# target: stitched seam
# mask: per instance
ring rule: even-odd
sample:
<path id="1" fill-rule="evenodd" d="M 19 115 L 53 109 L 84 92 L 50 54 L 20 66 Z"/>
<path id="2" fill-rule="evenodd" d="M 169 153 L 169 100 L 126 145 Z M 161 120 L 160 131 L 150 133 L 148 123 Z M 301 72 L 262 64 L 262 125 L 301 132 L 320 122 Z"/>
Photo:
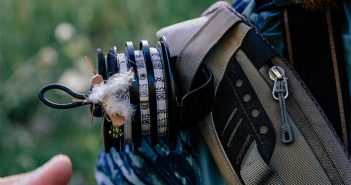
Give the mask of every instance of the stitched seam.
<path id="1" fill-rule="evenodd" d="M 318 141 L 321 145 L 321 147 L 325 152 L 327 158 L 329 158 L 329 161 L 333 161 L 332 158 L 329 153 L 327 149 L 325 148 L 324 143 L 320 138 L 317 133 L 316 131 L 311 124 L 311 123 L 312 122 L 308 121 L 309 124 L 307 124 L 309 128 L 310 128 L 313 133 L 313 134 Z M 303 110 L 302 106 L 295 98 L 293 95 L 292 98 L 297 104 L 300 110 Z M 337 170 L 336 171 L 339 175 L 340 178 L 343 179 L 342 176 L 337 169 L 337 167 L 335 163 L 333 162 L 330 163 L 335 167 L 333 168 Z M 304 111 L 303 111 L 304 113 L 304 117 L 308 120 L 310 120 L 306 115 Z M 311 150 L 314 152 L 316 152 L 313 149 Z M 308 145 L 312 148 L 310 145 L 310 144 Z"/>

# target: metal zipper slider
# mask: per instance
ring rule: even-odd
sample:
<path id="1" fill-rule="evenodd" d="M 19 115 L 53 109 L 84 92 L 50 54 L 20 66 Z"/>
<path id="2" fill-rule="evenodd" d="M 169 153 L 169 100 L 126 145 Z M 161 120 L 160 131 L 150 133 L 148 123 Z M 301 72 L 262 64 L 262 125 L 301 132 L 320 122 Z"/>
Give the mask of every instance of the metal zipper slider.
<path id="1" fill-rule="evenodd" d="M 285 99 L 287 98 L 289 94 L 288 87 L 287 79 L 285 75 L 284 69 L 278 66 L 273 66 L 269 71 L 269 75 L 272 80 L 274 81 L 274 84 L 272 92 L 273 97 L 278 101 L 279 101 L 281 118 L 282 121 L 281 126 L 281 142 L 284 144 L 289 144 L 293 142 L 293 134 L 291 126 L 288 119 L 288 114 L 286 108 L 286 103 Z"/>

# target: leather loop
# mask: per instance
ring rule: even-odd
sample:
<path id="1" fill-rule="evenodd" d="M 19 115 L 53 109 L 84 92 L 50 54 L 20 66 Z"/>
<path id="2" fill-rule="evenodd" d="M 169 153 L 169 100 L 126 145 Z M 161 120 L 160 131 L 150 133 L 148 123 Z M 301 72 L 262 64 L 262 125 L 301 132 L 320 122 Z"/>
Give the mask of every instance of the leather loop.
<path id="1" fill-rule="evenodd" d="M 180 119 L 181 121 L 179 125 L 180 130 L 181 129 L 190 127 L 202 120 L 208 115 L 211 110 L 213 104 L 214 98 L 214 78 L 212 73 L 208 66 L 203 63 L 195 76 L 193 84 L 190 92 L 185 95 L 182 99 L 180 109 Z"/>

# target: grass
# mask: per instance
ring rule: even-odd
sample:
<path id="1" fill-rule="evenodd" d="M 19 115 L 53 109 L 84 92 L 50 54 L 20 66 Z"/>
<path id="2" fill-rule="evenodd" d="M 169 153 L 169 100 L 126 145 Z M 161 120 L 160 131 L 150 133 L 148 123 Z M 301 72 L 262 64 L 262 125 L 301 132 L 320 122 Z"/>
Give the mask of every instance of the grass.
<path id="1" fill-rule="evenodd" d="M 103 1 L 95 0 L 62 0 L 58 1 L 50 0 L 0 0 L 0 139 L 0 177 L 31 170 L 39 166 L 56 154 L 63 153 L 71 157 L 74 167 L 74 174 L 70 184 L 95 184 L 94 175 L 94 166 L 98 152 L 102 145 L 101 128 L 101 119 L 95 119 L 92 123 L 88 107 L 77 108 L 70 110 L 55 110 L 47 107 L 40 103 L 36 94 L 43 85 L 55 82 L 61 82 L 82 93 L 86 92 L 89 87 L 91 72 L 84 62 L 84 56 L 88 56 L 96 65 L 96 48 L 102 47 L 104 51 L 115 45 L 123 52 L 124 42 L 128 40 L 133 40 L 136 46 L 141 39 L 149 40 L 150 46 L 154 45 L 156 39 L 155 34 L 159 28 L 191 18 L 199 16 L 213 1 L 207 0 L 180 0 L 176 1 L 168 0 L 150 0 L 144 1 L 130 0 L 126 1 L 118 0 L 107 0 Z M 61 94 L 57 93 L 50 95 L 65 101 L 70 99 Z"/>

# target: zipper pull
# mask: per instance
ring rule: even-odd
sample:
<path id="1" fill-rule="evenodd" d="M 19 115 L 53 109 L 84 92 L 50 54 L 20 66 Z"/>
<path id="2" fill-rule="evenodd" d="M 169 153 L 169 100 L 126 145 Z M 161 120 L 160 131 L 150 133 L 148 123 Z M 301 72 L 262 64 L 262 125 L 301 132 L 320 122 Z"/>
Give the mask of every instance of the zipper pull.
<path id="1" fill-rule="evenodd" d="M 287 98 L 289 94 L 288 87 L 287 79 L 285 75 L 284 69 L 278 66 L 273 66 L 269 71 L 269 73 L 270 79 L 274 81 L 274 84 L 272 92 L 273 98 L 278 101 L 279 101 L 281 118 L 282 121 L 281 126 L 281 142 L 284 144 L 289 144 L 293 142 L 293 132 L 290 124 L 288 118 L 288 113 L 286 109 L 286 103 L 285 99 Z"/>

